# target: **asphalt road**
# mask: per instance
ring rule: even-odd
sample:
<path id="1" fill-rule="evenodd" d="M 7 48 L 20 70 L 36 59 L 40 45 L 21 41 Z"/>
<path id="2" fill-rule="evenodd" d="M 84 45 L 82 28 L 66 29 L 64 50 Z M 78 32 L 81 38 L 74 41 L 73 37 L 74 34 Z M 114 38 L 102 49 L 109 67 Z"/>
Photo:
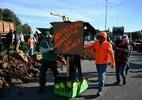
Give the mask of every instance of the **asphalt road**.
<path id="1" fill-rule="evenodd" d="M 127 84 L 125 85 L 113 86 L 113 84 L 116 80 L 115 75 L 115 68 L 113 69 L 111 69 L 110 65 L 108 65 L 106 78 L 105 82 L 105 86 L 103 91 L 103 95 L 99 97 L 96 96 L 97 90 L 97 86 L 98 84 L 97 79 L 97 75 L 96 70 L 95 61 L 91 60 L 83 60 L 81 61 L 83 76 L 88 76 L 89 80 L 89 84 L 88 82 L 89 87 L 84 91 L 80 94 L 74 98 L 69 98 L 55 94 L 54 93 L 54 84 L 52 76 L 52 74 L 48 73 L 47 72 L 47 77 L 46 92 L 42 94 L 38 94 L 34 92 L 39 88 L 38 79 L 32 82 L 28 83 L 27 83 L 10 88 L 10 90 L 5 94 L 4 98 L 0 98 L 0 100 L 142 100 L 142 58 L 142 54 L 139 54 L 135 51 L 133 51 L 133 53 L 130 59 L 130 68 L 129 72 L 127 76 Z M 66 69 L 65 67 L 63 71 L 62 72 L 59 68 L 60 75 L 66 75 Z"/>

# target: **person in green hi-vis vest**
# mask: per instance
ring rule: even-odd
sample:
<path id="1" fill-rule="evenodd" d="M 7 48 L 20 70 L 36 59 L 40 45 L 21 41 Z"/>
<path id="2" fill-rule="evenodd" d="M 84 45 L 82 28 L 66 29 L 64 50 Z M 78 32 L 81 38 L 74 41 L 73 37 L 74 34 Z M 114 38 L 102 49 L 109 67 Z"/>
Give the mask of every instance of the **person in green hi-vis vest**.
<path id="1" fill-rule="evenodd" d="M 46 76 L 47 67 L 48 68 L 50 68 L 53 74 L 54 78 L 56 78 L 59 73 L 57 69 L 57 54 L 53 52 L 57 49 L 55 48 L 54 47 L 54 40 L 52 36 L 50 35 L 49 31 L 45 31 L 47 32 L 43 33 L 43 38 L 40 43 L 40 51 L 42 54 L 41 66 L 40 71 L 40 77 L 39 81 L 40 87 L 37 91 L 37 93 L 45 92 Z"/>

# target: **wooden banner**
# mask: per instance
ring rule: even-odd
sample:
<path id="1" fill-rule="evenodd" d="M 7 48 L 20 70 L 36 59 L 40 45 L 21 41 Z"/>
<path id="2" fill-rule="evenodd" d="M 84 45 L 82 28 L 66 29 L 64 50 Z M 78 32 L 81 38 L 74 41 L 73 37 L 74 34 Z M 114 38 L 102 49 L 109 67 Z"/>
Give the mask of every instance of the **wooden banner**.
<path id="1" fill-rule="evenodd" d="M 71 22 L 73 23 L 67 22 L 53 22 L 54 39 L 55 45 L 53 46 L 57 48 L 57 49 L 56 53 L 65 54 L 82 54 L 83 52 L 84 40 L 83 35 L 84 31 L 83 27 L 84 29 L 84 23 L 80 21 L 76 21 L 78 22 Z"/>

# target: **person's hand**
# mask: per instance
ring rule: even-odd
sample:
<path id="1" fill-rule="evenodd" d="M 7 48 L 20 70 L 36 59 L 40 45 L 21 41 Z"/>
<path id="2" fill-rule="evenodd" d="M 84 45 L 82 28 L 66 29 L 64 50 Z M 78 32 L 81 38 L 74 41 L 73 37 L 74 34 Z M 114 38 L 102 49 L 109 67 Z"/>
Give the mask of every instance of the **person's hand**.
<path id="1" fill-rule="evenodd" d="M 52 49 L 55 51 L 58 49 L 55 47 Z"/>
<path id="2" fill-rule="evenodd" d="M 95 49 L 93 49 L 93 52 L 95 52 Z"/>
<path id="3" fill-rule="evenodd" d="M 83 48 L 83 52 L 85 49 L 85 45 Z"/>
<path id="4" fill-rule="evenodd" d="M 119 49 L 117 48 L 119 47 L 115 47 L 115 50 Z"/>
<path id="5" fill-rule="evenodd" d="M 114 67 L 115 66 L 111 66 L 112 70 Z"/>

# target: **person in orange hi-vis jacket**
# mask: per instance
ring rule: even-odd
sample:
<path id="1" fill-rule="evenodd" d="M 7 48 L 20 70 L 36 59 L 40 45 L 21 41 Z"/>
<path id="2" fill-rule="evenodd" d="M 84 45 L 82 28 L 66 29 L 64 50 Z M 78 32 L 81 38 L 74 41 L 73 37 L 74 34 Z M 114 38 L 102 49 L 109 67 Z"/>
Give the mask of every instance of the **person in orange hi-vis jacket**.
<path id="1" fill-rule="evenodd" d="M 110 57 L 111 64 L 111 68 L 113 68 L 115 65 L 114 55 L 112 45 L 111 43 L 107 41 L 107 36 L 106 32 L 101 32 L 100 35 L 99 39 L 95 41 L 92 45 L 88 46 L 84 46 L 84 49 L 87 50 L 94 50 L 95 52 L 94 54 L 96 66 L 98 72 L 98 76 L 99 80 L 98 89 L 97 96 L 101 96 L 102 94 L 102 90 L 103 92 L 105 78 L 107 65 Z"/>

